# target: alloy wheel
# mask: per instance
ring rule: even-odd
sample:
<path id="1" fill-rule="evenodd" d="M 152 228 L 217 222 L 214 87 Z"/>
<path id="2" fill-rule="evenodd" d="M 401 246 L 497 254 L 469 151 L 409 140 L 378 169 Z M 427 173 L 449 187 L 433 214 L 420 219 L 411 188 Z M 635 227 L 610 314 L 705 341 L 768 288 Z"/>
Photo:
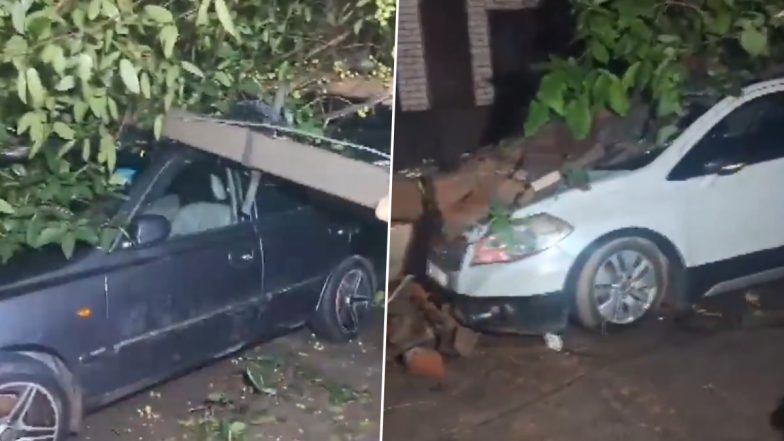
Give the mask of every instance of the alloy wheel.
<path id="1" fill-rule="evenodd" d="M 15 382 L 0 385 L 0 441 L 54 441 L 58 439 L 61 416 L 53 396 L 50 392 L 38 384 L 25 382 Z"/>
<path id="2" fill-rule="evenodd" d="M 369 309 L 372 301 L 372 293 L 370 288 L 369 281 L 361 269 L 352 269 L 343 275 L 337 289 L 336 302 L 336 309 L 340 325 L 348 332 L 352 333 L 356 332 L 359 328 L 361 316 Z"/>
<path id="3" fill-rule="evenodd" d="M 592 295 L 596 308 L 604 321 L 615 324 L 629 324 L 638 320 L 646 314 L 653 304 L 660 288 L 654 264 L 644 255 L 637 250 L 618 250 L 605 259 L 599 267 L 594 277 L 592 289 Z"/>

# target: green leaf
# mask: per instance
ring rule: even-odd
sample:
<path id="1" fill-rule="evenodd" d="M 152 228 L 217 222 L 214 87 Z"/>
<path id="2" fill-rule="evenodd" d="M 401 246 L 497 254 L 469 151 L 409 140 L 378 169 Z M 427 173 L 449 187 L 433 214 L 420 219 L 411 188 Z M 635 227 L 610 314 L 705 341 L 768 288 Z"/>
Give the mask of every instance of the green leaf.
<path id="1" fill-rule="evenodd" d="M 161 137 L 163 126 L 164 119 L 164 115 L 157 115 L 154 122 L 154 135 L 156 140 L 159 140 Z"/>
<path id="2" fill-rule="evenodd" d="M 73 232 L 67 232 L 62 239 L 61 246 L 62 251 L 66 259 L 70 259 L 73 255 L 75 248 L 76 238 Z"/>
<path id="3" fill-rule="evenodd" d="M 200 69 L 195 65 L 187 61 L 182 61 L 181 63 L 183 68 L 188 72 L 192 74 L 201 78 L 204 78 L 204 74 L 202 70 Z"/>
<path id="4" fill-rule="evenodd" d="M 123 58 L 119 63 L 120 73 L 122 80 L 129 92 L 133 94 L 140 94 L 140 85 L 138 76 L 135 68 L 131 61 L 127 59 Z"/>
<path id="5" fill-rule="evenodd" d="M 591 115 L 590 103 L 587 98 L 584 96 L 570 102 L 566 107 L 565 112 L 565 117 L 567 125 L 572 133 L 576 138 L 581 140 L 586 138 L 590 133 L 592 120 Z"/>
<path id="6" fill-rule="evenodd" d="M 226 32 L 238 39 L 238 36 L 229 10 L 224 0 L 215 0 L 215 11 L 221 24 Z"/>
<path id="7" fill-rule="evenodd" d="M 63 92 L 73 89 L 75 86 L 75 80 L 73 76 L 68 75 L 62 78 L 55 86 L 55 90 Z"/>
<path id="8" fill-rule="evenodd" d="M 565 76 L 557 73 L 550 73 L 543 78 L 538 89 L 537 98 L 544 104 L 560 115 L 564 115 L 564 95 L 567 85 Z"/>
<path id="9" fill-rule="evenodd" d="M 39 248 L 53 243 L 60 242 L 67 231 L 66 227 L 61 224 L 56 226 L 50 226 L 41 230 L 37 237 L 35 241 L 34 247 Z"/>
<path id="10" fill-rule="evenodd" d="M 119 14 L 119 10 L 113 0 L 102 0 L 102 10 L 105 16 L 109 18 L 116 18 Z"/>
<path id="11" fill-rule="evenodd" d="M 100 13 L 102 2 L 102 0 L 91 0 L 88 7 L 87 16 L 89 20 L 93 20 L 98 17 Z"/>
<path id="12" fill-rule="evenodd" d="M 7 214 L 14 214 L 17 212 L 16 211 L 12 205 L 4 199 L 0 198 L 0 213 Z"/>
<path id="13" fill-rule="evenodd" d="M 208 16 L 209 8 L 211 4 L 211 0 L 201 0 L 197 15 L 196 21 L 196 25 L 199 26 L 204 25 L 208 23 Z"/>
<path id="14" fill-rule="evenodd" d="M 78 101 L 74 103 L 73 112 L 75 121 L 79 123 L 83 122 L 86 115 L 89 109 L 88 103 L 83 101 Z"/>
<path id="15" fill-rule="evenodd" d="M 27 84 L 26 75 L 24 71 L 20 70 L 18 73 L 17 84 L 17 93 L 20 100 L 25 104 L 27 104 Z"/>
<path id="16" fill-rule="evenodd" d="M 224 86 L 226 87 L 230 87 L 233 83 L 232 79 L 224 72 L 220 71 L 215 74 L 215 79 Z"/>
<path id="17" fill-rule="evenodd" d="M 609 62 L 610 55 L 606 47 L 602 43 L 597 40 L 593 40 L 593 41 L 590 47 L 592 56 L 600 63 L 605 64 Z"/>
<path id="18" fill-rule="evenodd" d="M 82 158 L 85 162 L 89 161 L 91 153 L 91 144 L 89 139 L 85 138 L 83 141 L 82 150 L 81 154 Z"/>
<path id="19" fill-rule="evenodd" d="M 680 96 L 677 90 L 673 89 L 669 89 L 664 91 L 659 99 L 657 109 L 657 116 L 662 117 L 678 113 L 682 109 L 680 101 Z"/>
<path id="20" fill-rule="evenodd" d="M 768 40 L 767 33 L 752 27 L 748 27 L 741 32 L 740 37 L 740 43 L 746 52 L 753 56 L 760 56 L 767 52 L 768 48 Z"/>
<path id="21" fill-rule="evenodd" d="M 58 150 L 57 157 L 62 157 L 66 155 L 75 146 L 76 142 L 75 140 L 72 140 L 67 142 Z"/>
<path id="22" fill-rule="evenodd" d="M 550 113 L 548 108 L 549 107 L 537 100 L 533 100 L 529 108 L 527 118 L 524 126 L 525 136 L 534 136 L 550 119 Z"/>
<path id="23" fill-rule="evenodd" d="M 151 88 L 149 76 L 146 72 L 142 72 L 140 76 L 140 89 L 143 96 L 148 99 L 151 97 Z"/>
<path id="24" fill-rule="evenodd" d="M 622 84 L 624 89 L 627 90 L 633 87 L 637 80 L 637 74 L 641 67 L 642 63 L 638 61 L 633 64 L 627 69 L 622 78 Z"/>
<path id="25" fill-rule="evenodd" d="M 150 18 L 160 23 L 165 24 L 173 22 L 173 16 L 171 12 L 167 9 L 161 6 L 155 5 L 145 5 L 144 10 L 145 14 Z"/>
<path id="26" fill-rule="evenodd" d="M 12 24 L 17 33 L 22 34 L 26 33 L 25 32 L 26 15 L 29 6 L 29 2 L 17 0 L 13 7 L 11 11 L 11 18 Z"/>
<path id="27" fill-rule="evenodd" d="M 166 58 L 170 58 L 172 56 L 174 47 L 178 38 L 179 34 L 177 27 L 173 25 L 169 25 L 162 28 L 159 37 L 164 55 Z"/>
<path id="28" fill-rule="evenodd" d="M 60 138 L 67 140 L 73 140 L 75 136 L 75 131 L 66 124 L 62 122 L 58 121 L 53 124 L 52 129 Z"/>
<path id="29" fill-rule="evenodd" d="M 93 59 L 87 54 L 83 53 L 78 56 L 78 69 L 77 67 L 78 76 L 81 80 L 86 81 L 90 79 L 94 65 Z"/>
<path id="30" fill-rule="evenodd" d="M 627 93 L 622 83 L 622 81 L 615 76 L 613 76 L 608 89 L 608 104 L 613 111 L 622 116 L 626 115 L 629 109 L 630 105 Z"/>
<path id="31" fill-rule="evenodd" d="M 63 48 L 57 45 L 51 44 L 47 44 L 41 54 L 42 61 L 49 63 L 58 74 L 62 74 L 66 67 L 67 62 Z"/>
<path id="32" fill-rule="evenodd" d="M 116 161 L 116 146 L 114 138 L 108 134 L 101 137 L 100 148 L 99 152 L 104 159 L 104 163 L 106 164 L 109 171 L 113 171 L 115 169 Z"/>
<path id="33" fill-rule="evenodd" d="M 601 73 L 596 79 L 593 85 L 592 90 L 592 97 L 595 105 L 600 106 L 604 106 L 609 99 L 609 89 L 612 81 L 610 76 L 605 73 Z"/>
<path id="34" fill-rule="evenodd" d="M 46 96 L 46 92 L 44 88 L 37 70 L 31 67 L 26 70 L 27 87 L 34 106 L 37 107 L 43 105 Z"/>
<path id="35" fill-rule="evenodd" d="M 119 119 L 119 112 L 118 107 L 116 102 L 113 98 L 109 97 L 107 97 L 107 102 L 108 106 L 109 116 L 115 121 Z"/>
<path id="36" fill-rule="evenodd" d="M 32 111 L 24 114 L 17 122 L 17 134 L 21 135 L 28 131 L 32 127 L 36 125 L 40 126 L 42 123 L 40 116 L 37 112 Z"/>

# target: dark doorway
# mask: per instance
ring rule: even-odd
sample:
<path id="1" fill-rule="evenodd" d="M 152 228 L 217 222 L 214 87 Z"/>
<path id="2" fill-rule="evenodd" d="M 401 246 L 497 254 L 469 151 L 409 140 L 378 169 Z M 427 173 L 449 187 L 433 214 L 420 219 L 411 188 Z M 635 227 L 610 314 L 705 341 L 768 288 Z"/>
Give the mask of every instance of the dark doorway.
<path id="1" fill-rule="evenodd" d="M 470 107 L 474 105 L 468 31 L 466 5 L 465 0 L 421 0 L 420 5 L 421 19 L 425 52 L 427 57 L 426 68 L 432 108 Z"/>

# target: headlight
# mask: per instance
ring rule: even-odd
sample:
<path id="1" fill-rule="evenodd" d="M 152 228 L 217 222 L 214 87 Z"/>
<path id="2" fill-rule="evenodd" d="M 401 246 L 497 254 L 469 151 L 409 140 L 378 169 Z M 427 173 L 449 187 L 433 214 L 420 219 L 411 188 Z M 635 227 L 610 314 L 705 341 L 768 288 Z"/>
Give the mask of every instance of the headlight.
<path id="1" fill-rule="evenodd" d="M 573 230 L 572 226 L 560 219 L 547 214 L 537 214 L 521 219 L 514 219 L 508 227 L 498 231 L 490 231 L 475 244 L 471 265 L 477 265 L 509 262 L 522 259 L 531 255 L 547 250 L 567 237 Z"/>

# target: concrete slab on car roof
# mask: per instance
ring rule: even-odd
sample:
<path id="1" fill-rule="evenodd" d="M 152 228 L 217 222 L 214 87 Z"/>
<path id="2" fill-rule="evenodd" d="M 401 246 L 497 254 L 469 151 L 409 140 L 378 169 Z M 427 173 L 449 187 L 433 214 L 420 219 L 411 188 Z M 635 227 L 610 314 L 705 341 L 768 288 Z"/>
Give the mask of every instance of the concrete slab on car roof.
<path id="1" fill-rule="evenodd" d="M 333 195 L 373 210 L 389 191 L 389 168 L 350 158 L 323 148 L 300 143 L 290 139 L 274 137 L 246 126 L 229 124 L 201 116 L 181 111 L 175 111 L 167 115 L 163 130 L 163 136 L 183 143 L 195 148 L 238 162 L 244 166 L 266 172 L 281 178 Z"/>

